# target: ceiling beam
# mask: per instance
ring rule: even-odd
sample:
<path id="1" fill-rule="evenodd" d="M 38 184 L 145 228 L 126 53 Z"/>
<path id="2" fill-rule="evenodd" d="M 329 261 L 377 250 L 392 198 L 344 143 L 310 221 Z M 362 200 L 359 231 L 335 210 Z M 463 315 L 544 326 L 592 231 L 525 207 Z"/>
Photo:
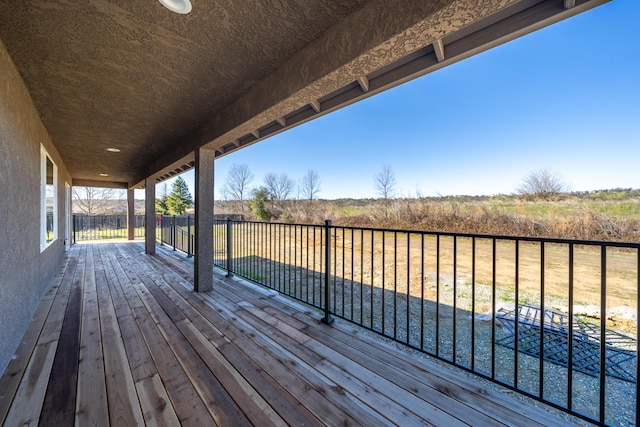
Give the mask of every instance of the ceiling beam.
<path id="1" fill-rule="evenodd" d="M 97 188 L 107 188 L 124 189 L 128 189 L 129 187 L 128 183 L 124 182 L 106 181 L 91 180 L 81 179 L 72 179 L 72 186 L 92 187 Z"/>
<path id="2" fill-rule="evenodd" d="M 254 130 L 250 133 L 257 139 L 260 139 L 260 134 L 259 130 Z"/>
<path id="3" fill-rule="evenodd" d="M 575 7 L 575 0 L 564 0 L 564 9 L 567 10 L 572 8 Z"/>
<path id="4" fill-rule="evenodd" d="M 278 124 L 282 127 L 285 128 L 286 126 L 286 119 L 283 115 L 283 117 L 278 117 L 275 119 Z"/>
<path id="5" fill-rule="evenodd" d="M 316 113 L 320 113 L 321 109 L 321 106 L 319 101 L 317 100 L 312 100 L 309 104 L 314 110 Z"/>
<path id="6" fill-rule="evenodd" d="M 444 45 L 442 39 L 437 39 L 433 44 L 434 51 L 438 62 L 441 62 L 445 60 L 445 56 Z"/>
<path id="7" fill-rule="evenodd" d="M 361 88 L 365 93 L 369 91 L 370 85 L 369 79 L 365 76 L 362 76 L 358 78 L 357 81 Z"/>

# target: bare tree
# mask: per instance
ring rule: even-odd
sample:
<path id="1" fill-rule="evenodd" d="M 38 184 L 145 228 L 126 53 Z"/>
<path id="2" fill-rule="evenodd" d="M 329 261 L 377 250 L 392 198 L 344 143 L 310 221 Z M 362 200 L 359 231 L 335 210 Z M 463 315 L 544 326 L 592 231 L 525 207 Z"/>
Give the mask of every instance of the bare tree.
<path id="1" fill-rule="evenodd" d="M 266 174 L 263 180 L 264 184 L 264 188 L 262 189 L 266 190 L 268 198 L 273 198 L 275 193 L 276 193 L 277 181 L 277 174 L 271 172 Z"/>
<path id="2" fill-rule="evenodd" d="M 116 189 L 108 188 L 84 187 L 77 187 L 73 186 L 73 201 L 74 207 L 87 215 L 94 215 L 110 213 L 114 211 L 114 200 L 120 197 L 122 192 Z"/>
<path id="3" fill-rule="evenodd" d="M 375 175 L 374 182 L 377 193 L 380 197 L 386 201 L 395 197 L 396 193 L 396 186 L 397 184 L 394 173 L 389 165 L 385 165 L 379 173 Z"/>
<path id="4" fill-rule="evenodd" d="M 244 212 L 244 200 L 249 194 L 249 185 L 253 179 L 253 175 L 246 164 L 233 164 L 229 170 L 226 181 L 222 189 L 223 195 L 227 200 L 233 200 L 240 201 L 242 211 Z"/>
<path id="5" fill-rule="evenodd" d="M 282 201 L 290 199 L 295 189 L 295 182 L 285 174 L 278 175 L 273 173 L 268 173 L 264 179 L 264 183 L 265 187 L 269 193 L 271 200 L 276 201 Z"/>
<path id="6" fill-rule="evenodd" d="M 273 215 L 278 218 L 284 215 L 290 216 L 290 212 L 287 208 L 291 206 L 286 201 L 292 198 L 295 188 L 295 182 L 285 174 L 278 175 L 273 173 L 268 173 L 264 179 L 264 188 L 267 192 L 271 205 L 271 210 Z"/>
<path id="7" fill-rule="evenodd" d="M 320 191 L 320 178 L 318 172 L 314 170 L 310 169 L 306 173 L 301 180 L 299 188 L 300 193 L 303 198 L 307 200 L 312 201 L 317 198 L 317 196 Z"/>
<path id="8" fill-rule="evenodd" d="M 320 178 L 317 171 L 309 169 L 302 178 L 298 187 L 299 196 L 306 200 L 302 207 L 307 220 L 309 220 L 314 216 L 314 212 L 316 205 L 314 201 L 317 197 L 320 190 Z"/>
<path id="9" fill-rule="evenodd" d="M 558 174 L 547 168 L 537 170 L 533 171 L 523 178 L 521 185 L 516 189 L 517 193 L 522 195 L 525 197 L 540 200 L 550 200 L 556 198 L 560 193 L 569 191 L 569 187 Z"/>

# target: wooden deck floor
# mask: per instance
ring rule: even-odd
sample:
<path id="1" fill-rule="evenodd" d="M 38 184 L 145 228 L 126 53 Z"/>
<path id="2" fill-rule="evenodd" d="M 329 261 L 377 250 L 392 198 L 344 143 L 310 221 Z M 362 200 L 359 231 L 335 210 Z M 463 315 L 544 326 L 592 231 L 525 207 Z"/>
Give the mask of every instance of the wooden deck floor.
<path id="1" fill-rule="evenodd" d="M 191 291 L 188 268 L 161 249 L 155 256 L 144 255 L 141 243 L 127 243 L 73 245 L 62 270 L 44 297 L 20 348 L 0 381 L 0 422 L 6 426 L 31 425 L 79 426 L 98 425 L 258 425 L 449 425 L 566 425 L 566 421 L 518 401 L 505 394 L 481 386 L 462 375 L 410 355 L 351 326 L 336 324 L 330 327 L 317 321 L 320 316 L 267 291 L 219 277 L 212 292 L 197 294 Z"/>

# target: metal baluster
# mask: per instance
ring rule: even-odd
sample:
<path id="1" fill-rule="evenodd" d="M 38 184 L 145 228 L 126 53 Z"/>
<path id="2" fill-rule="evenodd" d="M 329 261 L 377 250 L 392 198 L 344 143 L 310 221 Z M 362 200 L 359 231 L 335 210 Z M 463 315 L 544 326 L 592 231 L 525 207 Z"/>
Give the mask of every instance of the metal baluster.
<path id="1" fill-rule="evenodd" d="M 540 293 L 541 308 L 540 313 L 540 330 L 539 334 L 540 344 L 539 371 L 539 396 L 542 400 L 544 393 L 544 352 L 545 348 L 544 338 L 545 304 L 545 244 L 544 241 L 540 243 L 541 249 L 541 262 Z"/>
<path id="2" fill-rule="evenodd" d="M 606 313 L 607 281 L 607 268 L 606 245 L 602 244 L 601 247 L 601 286 L 600 315 L 601 319 L 600 332 L 600 361 L 599 372 L 600 376 L 599 381 L 600 388 L 599 415 L 600 423 L 604 425 L 606 417 L 605 407 L 606 409 L 606 331 L 607 317 Z"/>
<path id="3" fill-rule="evenodd" d="M 325 220 L 325 259 L 324 301 L 324 316 L 321 321 L 326 324 L 331 324 L 334 320 L 331 316 L 330 294 L 331 270 L 330 266 L 331 260 L 331 220 Z"/>
<path id="4" fill-rule="evenodd" d="M 420 349 L 424 351 L 424 324 L 425 320 L 424 315 L 424 289 L 425 281 L 424 283 L 425 270 L 424 266 L 425 262 L 424 255 L 424 233 L 421 233 L 421 256 L 420 260 L 421 264 L 421 277 L 420 281 L 421 285 L 420 316 L 421 321 L 420 324 Z"/>
<path id="5" fill-rule="evenodd" d="M 514 387 L 517 388 L 518 386 L 518 374 L 519 352 L 519 251 L 520 247 L 519 245 L 520 241 L 515 239 L 515 293 L 514 322 L 515 326 L 514 339 Z"/>
<path id="6" fill-rule="evenodd" d="M 471 280 L 472 284 L 472 293 L 471 334 L 471 370 L 475 372 L 475 334 L 476 300 L 476 238 L 472 236 L 472 276 Z"/>
<path id="7" fill-rule="evenodd" d="M 411 314 L 410 309 L 410 300 L 411 296 L 410 287 L 411 283 L 410 276 L 411 278 L 410 271 L 411 260 L 410 249 L 410 241 L 411 233 L 407 232 L 407 273 L 406 277 L 407 282 L 406 315 L 406 343 L 409 344 L 410 340 L 410 318 Z"/>
<path id="8" fill-rule="evenodd" d="M 452 330 L 452 361 L 456 364 L 457 354 L 456 352 L 457 348 L 457 236 L 453 236 L 453 297 Z"/>
<path id="9" fill-rule="evenodd" d="M 232 225 L 231 218 L 227 216 L 226 225 L 226 237 L 227 255 L 226 253 L 227 261 L 227 277 L 232 277 L 233 273 L 232 246 L 233 239 L 232 230 Z"/>
<path id="10" fill-rule="evenodd" d="M 439 357 L 439 342 L 440 316 L 439 312 L 440 306 L 440 234 L 437 234 L 436 237 L 436 305 L 435 328 L 435 351 L 436 357 Z"/>
<path id="11" fill-rule="evenodd" d="M 568 287 L 569 285 L 568 294 L 568 319 L 569 323 L 568 332 L 568 370 L 567 393 L 567 408 L 572 411 L 573 391 L 573 341 L 574 333 L 573 329 L 574 325 L 574 318 L 573 320 L 574 311 L 574 244 L 569 244 L 569 258 Z"/>
<path id="12" fill-rule="evenodd" d="M 172 218 L 171 238 L 171 242 L 173 247 L 173 251 L 176 251 L 176 217 L 174 214 Z"/>

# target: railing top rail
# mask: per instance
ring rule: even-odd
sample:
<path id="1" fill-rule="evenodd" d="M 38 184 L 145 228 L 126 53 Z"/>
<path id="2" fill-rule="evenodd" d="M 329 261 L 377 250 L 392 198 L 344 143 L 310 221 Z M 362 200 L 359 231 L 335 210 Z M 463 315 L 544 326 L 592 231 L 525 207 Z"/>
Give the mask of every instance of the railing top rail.
<path id="1" fill-rule="evenodd" d="M 603 246 L 623 248 L 640 249 L 640 242 L 625 242 L 605 240 L 594 240 L 563 238 L 506 235 L 480 234 L 457 232 L 452 232 L 421 230 L 393 229 L 371 227 L 345 226 L 332 224 L 331 227 L 336 229 L 357 230 L 375 232 L 406 233 L 434 236 L 441 236 L 484 239 L 507 240 L 529 242 L 575 245 Z M 300 226 L 322 228 L 326 224 L 313 224 L 261 221 L 215 219 L 214 222 L 225 223 L 228 221 L 235 223 L 244 223 L 265 224 L 289 226 Z"/>
<path id="2" fill-rule="evenodd" d="M 325 227 L 325 224 L 296 223 L 281 222 L 273 221 L 260 221 L 244 220 L 226 219 L 216 218 L 213 222 L 224 223 L 228 221 L 235 223 L 247 223 L 273 225 L 294 226 L 317 227 L 321 227 L 319 228 Z"/>

